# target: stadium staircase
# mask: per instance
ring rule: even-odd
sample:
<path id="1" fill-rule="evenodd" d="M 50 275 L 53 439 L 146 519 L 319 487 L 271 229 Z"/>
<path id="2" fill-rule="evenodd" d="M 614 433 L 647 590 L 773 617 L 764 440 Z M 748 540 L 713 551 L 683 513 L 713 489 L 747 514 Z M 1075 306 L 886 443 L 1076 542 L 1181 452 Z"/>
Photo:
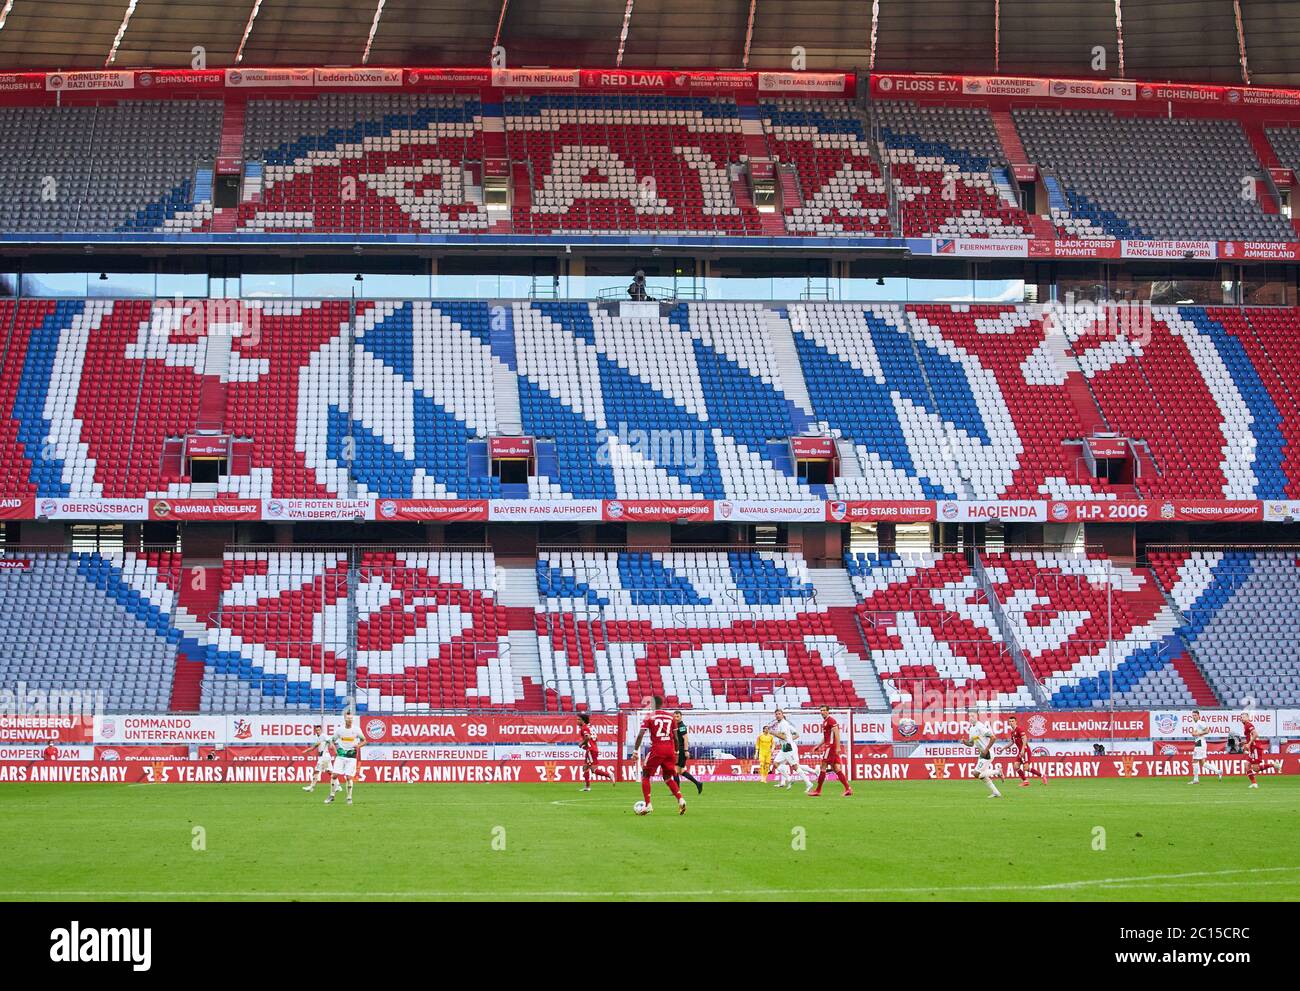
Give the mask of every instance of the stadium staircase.
<path id="1" fill-rule="evenodd" d="M 797 174 L 793 168 L 787 165 L 778 165 L 777 170 L 781 191 L 782 210 L 800 207 L 804 205 L 803 197 L 799 186 Z"/>
<path id="2" fill-rule="evenodd" d="M 1242 126 L 1254 152 L 1260 163 L 1264 177 L 1256 186 L 1258 202 L 1262 212 L 1266 214 L 1280 214 L 1280 205 L 1269 170 L 1283 167 L 1274 150 L 1261 120 L 1243 120 Z"/>
<path id="3" fill-rule="evenodd" d="M 870 660 L 855 610 L 857 599 L 849 575 L 843 567 L 808 568 L 808 575 L 816 591 L 817 606 L 827 612 L 833 631 L 846 648 L 843 658 L 846 672 L 849 676 L 855 691 L 873 712 L 889 709 L 889 704 L 878 675 Z"/>
<path id="4" fill-rule="evenodd" d="M 233 160 L 240 163 L 240 173 L 242 176 L 242 165 L 247 103 L 242 99 L 227 99 L 224 104 L 218 158 L 218 162 Z M 211 227 L 213 232 L 224 233 L 231 233 L 235 231 L 239 215 L 238 207 L 227 207 L 214 211 Z"/>
<path id="5" fill-rule="evenodd" d="M 1039 706 L 1047 706 L 1049 701 L 1043 686 L 1034 672 L 1016 635 L 1014 626 L 985 568 L 979 551 L 973 551 L 972 570 L 983 592 L 1002 639 L 1024 683 Z"/>
<path id="6" fill-rule="evenodd" d="M 1150 572 L 1155 578 L 1154 584 L 1176 619 L 1182 650 L 1173 658 L 1172 665 L 1187 687 L 1197 705 L 1206 708 L 1214 708 L 1220 706 L 1220 700 L 1203 673 L 1193 647 L 1182 631 L 1188 628 L 1188 619 L 1167 586 L 1160 569 L 1153 560 Z"/>
<path id="7" fill-rule="evenodd" d="M 769 351 L 773 355 L 775 367 L 785 396 L 812 420 L 813 407 L 789 320 L 776 310 L 765 308 L 762 314 L 763 328 Z"/>
<path id="8" fill-rule="evenodd" d="M 177 654 L 169 707 L 172 712 L 199 712 L 205 670 L 203 647 L 208 643 L 210 630 L 219 607 L 222 587 L 222 568 L 209 566 L 191 560 L 182 562 L 175 589 L 177 601 L 172 623 L 183 636 Z"/>
<path id="9" fill-rule="evenodd" d="M 199 394 L 199 405 L 196 423 L 196 430 L 217 432 L 224 429 L 227 409 L 227 396 L 225 378 L 230 365 L 232 337 L 227 333 L 209 333 L 206 340 L 205 372 Z"/>
<path id="10" fill-rule="evenodd" d="M 536 610 L 539 604 L 536 565 L 530 561 L 526 563 L 498 562 L 496 599 L 506 610 L 508 623 L 509 663 L 515 682 L 518 696 L 526 700 L 525 708 L 541 709 L 545 707 L 543 697 L 543 676 L 535 620 Z"/>
<path id="11" fill-rule="evenodd" d="M 754 204 L 750 187 L 750 179 L 743 174 L 731 181 L 731 189 L 737 206 L 747 214 L 752 212 L 758 214 L 762 235 L 774 237 L 783 236 L 787 234 L 782 213 L 778 212 L 759 212 Z"/>

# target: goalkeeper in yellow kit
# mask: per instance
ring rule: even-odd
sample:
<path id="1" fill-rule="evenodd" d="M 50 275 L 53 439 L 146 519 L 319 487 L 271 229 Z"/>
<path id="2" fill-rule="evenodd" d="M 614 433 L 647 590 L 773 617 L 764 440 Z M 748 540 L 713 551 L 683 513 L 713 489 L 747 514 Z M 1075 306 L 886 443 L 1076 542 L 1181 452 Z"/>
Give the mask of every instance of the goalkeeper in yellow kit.
<path id="1" fill-rule="evenodd" d="M 764 726 L 756 742 L 756 753 L 762 782 L 766 783 L 770 774 L 772 763 L 772 751 L 774 743 L 774 738 L 770 732 L 770 727 Z"/>

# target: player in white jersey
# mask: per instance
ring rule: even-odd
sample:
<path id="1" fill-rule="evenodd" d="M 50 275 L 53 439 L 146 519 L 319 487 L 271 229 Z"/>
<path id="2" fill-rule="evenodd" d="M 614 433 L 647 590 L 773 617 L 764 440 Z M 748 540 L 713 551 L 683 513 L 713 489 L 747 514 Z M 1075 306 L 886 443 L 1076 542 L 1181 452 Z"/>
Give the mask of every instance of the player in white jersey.
<path id="1" fill-rule="evenodd" d="M 967 730 L 967 742 L 976 753 L 975 775 L 985 782 L 990 791 L 989 798 L 998 798 L 1002 797 L 994 781 L 999 772 L 992 760 L 992 748 L 996 738 L 992 727 L 986 720 L 983 713 L 975 714 Z"/>
<path id="2" fill-rule="evenodd" d="M 337 792 L 341 790 L 340 781 L 345 783 L 347 795 L 347 804 L 352 805 L 353 784 L 356 774 L 358 760 L 364 739 L 352 713 L 347 711 L 343 716 L 344 724 L 334 735 L 332 739 L 335 755 L 332 767 L 331 791 L 324 803 L 332 803 Z"/>
<path id="3" fill-rule="evenodd" d="M 1193 777 L 1189 783 L 1199 783 L 1201 771 L 1206 770 L 1206 760 L 1208 753 L 1208 741 L 1211 730 L 1209 724 L 1205 722 L 1199 709 L 1193 711 L 1190 732 L 1194 740 L 1193 751 Z M 1219 780 L 1223 781 L 1223 774 L 1221 768 L 1216 768 Z"/>
<path id="4" fill-rule="evenodd" d="M 775 739 L 775 768 L 778 780 L 775 787 L 790 789 L 790 776 L 797 775 L 803 779 L 806 787 L 806 792 L 810 792 L 815 784 L 810 770 L 800 764 L 797 742 L 800 736 L 786 717 L 783 709 L 777 709 L 774 714 L 776 722 L 768 729 Z"/>
<path id="5" fill-rule="evenodd" d="M 302 789 L 307 792 L 312 792 L 321 779 L 323 774 L 329 774 L 332 762 L 331 745 L 331 737 L 323 732 L 321 725 L 316 725 L 312 728 L 317 739 L 315 743 L 304 750 L 303 755 L 315 753 L 317 758 L 312 777 L 311 783 Z"/>

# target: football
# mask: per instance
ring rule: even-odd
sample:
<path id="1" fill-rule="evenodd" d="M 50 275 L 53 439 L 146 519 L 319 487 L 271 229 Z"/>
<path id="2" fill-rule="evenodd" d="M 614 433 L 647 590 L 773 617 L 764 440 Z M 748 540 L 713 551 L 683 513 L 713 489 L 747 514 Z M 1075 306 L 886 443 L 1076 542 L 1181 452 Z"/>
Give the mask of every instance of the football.
<path id="1" fill-rule="evenodd" d="M 638 815 L 643 815 L 646 813 L 647 805 L 644 801 L 638 801 L 634 804 L 633 809 L 634 813 Z"/>

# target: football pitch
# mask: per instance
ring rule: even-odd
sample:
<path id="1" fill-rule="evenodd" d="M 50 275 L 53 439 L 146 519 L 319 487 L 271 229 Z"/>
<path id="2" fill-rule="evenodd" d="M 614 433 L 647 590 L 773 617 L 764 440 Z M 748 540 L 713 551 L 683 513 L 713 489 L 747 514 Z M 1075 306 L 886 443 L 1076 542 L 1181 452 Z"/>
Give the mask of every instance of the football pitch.
<path id="1" fill-rule="evenodd" d="M 1190 786 L 1186 780 L 1060 780 L 1023 789 L 1008 781 L 999 802 L 976 782 L 862 783 L 848 800 L 831 781 L 820 799 L 759 784 L 708 784 L 699 798 L 687 784 L 689 814 L 680 818 L 662 783 L 655 787 L 655 813 L 641 819 L 630 810 L 640 793 L 636 784 L 596 785 L 585 795 L 571 785 L 361 785 L 354 806 L 323 804 L 324 787 L 309 795 L 295 785 L 5 785 L 0 792 L 0 842 L 5 866 L 0 895 L 4 900 L 871 900 L 1147 900 L 1200 901 L 1300 899 L 1300 778 L 1269 778 L 1251 792 L 1242 777 Z"/>

